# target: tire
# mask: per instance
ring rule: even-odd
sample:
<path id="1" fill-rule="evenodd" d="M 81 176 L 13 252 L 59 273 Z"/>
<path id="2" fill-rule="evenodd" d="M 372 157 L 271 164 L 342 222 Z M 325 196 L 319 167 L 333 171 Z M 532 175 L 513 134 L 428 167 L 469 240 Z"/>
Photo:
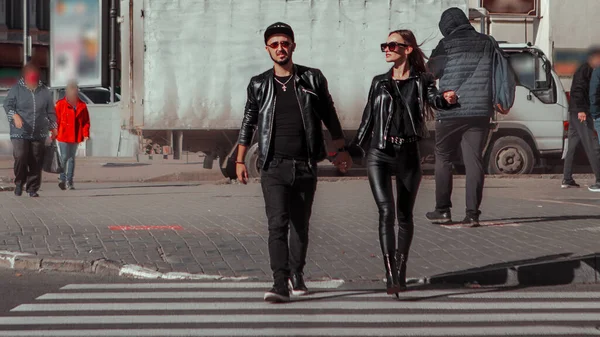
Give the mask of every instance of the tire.
<path id="1" fill-rule="evenodd" d="M 259 151 L 258 147 L 258 143 L 256 143 L 250 147 L 247 152 L 244 160 L 248 171 L 248 178 L 259 178 L 261 170 L 258 164 Z"/>
<path id="2" fill-rule="evenodd" d="M 225 178 L 233 179 L 237 179 L 237 177 L 235 169 L 235 163 L 233 163 L 227 155 L 222 155 L 224 156 L 219 156 L 219 165 L 221 172 Z M 226 160 L 227 161 L 227 165 L 223 168 L 223 164 Z"/>
<path id="3" fill-rule="evenodd" d="M 488 164 L 488 174 L 505 175 L 509 175 L 530 174 L 533 170 L 535 162 L 535 157 L 533 151 L 528 143 L 521 138 L 512 136 L 507 136 L 498 139 L 494 142 L 489 155 Z"/>

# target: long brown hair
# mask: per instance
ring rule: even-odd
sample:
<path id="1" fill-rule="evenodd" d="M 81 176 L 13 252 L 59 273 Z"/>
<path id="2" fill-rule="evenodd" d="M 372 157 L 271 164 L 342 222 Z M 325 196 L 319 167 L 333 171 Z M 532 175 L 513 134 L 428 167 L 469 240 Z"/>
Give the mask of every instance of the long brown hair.
<path id="1" fill-rule="evenodd" d="M 418 44 L 414 34 L 411 30 L 403 29 L 400 30 L 396 30 L 391 32 L 388 36 L 395 34 L 397 34 L 401 36 L 405 42 L 407 44 L 413 48 L 413 52 L 409 54 L 408 59 L 409 64 L 413 69 L 419 73 L 427 73 L 427 67 L 425 61 L 427 58 L 421 48 L 421 45 Z"/>
<path id="2" fill-rule="evenodd" d="M 421 76 L 422 75 L 428 72 L 427 66 L 425 60 L 428 59 L 425 55 L 421 48 L 421 45 L 417 43 L 416 38 L 414 34 L 411 30 L 402 29 L 400 30 L 396 30 L 391 32 L 388 36 L 395 34 L 399 34 L 407 44 L 413 48 L 413 51 L 409 54 L 408 59 L 409 66 Z M 423 116 L 424 121 L 434 120 L 434 112 L 432 107 L 428 104 L 426 99 L 423 98 L 424 106 Z M 422 125 L 426 128 L 425 123 Z"/>

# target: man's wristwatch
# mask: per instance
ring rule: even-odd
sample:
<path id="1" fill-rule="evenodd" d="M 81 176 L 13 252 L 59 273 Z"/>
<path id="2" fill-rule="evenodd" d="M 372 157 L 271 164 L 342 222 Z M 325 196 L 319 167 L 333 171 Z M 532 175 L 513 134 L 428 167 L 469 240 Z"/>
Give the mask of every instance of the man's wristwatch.
<path id="1" fill-rule="evenodd" d="M 347 146 L 343 146 L 343 147 L 337 149 L 338 154 L 339 153 L 343 152 L 347 152 L 348 151 L 348 147 Z"/>

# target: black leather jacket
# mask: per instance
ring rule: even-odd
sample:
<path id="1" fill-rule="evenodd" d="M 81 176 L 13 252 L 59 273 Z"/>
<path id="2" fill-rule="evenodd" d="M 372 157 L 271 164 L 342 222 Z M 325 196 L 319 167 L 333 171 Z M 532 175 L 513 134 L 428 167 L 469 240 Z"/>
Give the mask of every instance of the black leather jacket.
<path id="1" fill-rule="evenodd" d="M 372 82 L 367 103 L 364 110 L 361 124 L 354 139 L 350 145 L 354 148 L 359 147 L 364 152 L 368 140 L 372 139 L 372 143 L 376 143 L 376 148 L 385 149 L 388 134 L 393 115 L 396 109 L 394 92 L 392 74 L 391 69 L 389 72 L 375 77 Z M 411 71 L 408 85 L 416 85 L 418 96 L 414 97 L 402 97 L 402 102 L 409 113 L 414 135 L 421 138 L 428 136 L 425 124 L 428 109 L 432 108 L 439 109 L 446 109 L 451 108 L 436 87 L 433 75 L 426 73 L 421 74 Z"/>
<path id="2" fill-rule="evenodd" d="M 294 80 L 296 92 L 302 115 L 311 165 L 326 158 L 327 154 L 323 135 L 322 124 L 326 126 L 330 133 L 333 140 L 342 139 L 344 135 L 328 87 L 327 81 L 320 70 L 298 65 L 294 65 Z M 247 99 L 244 116 L 237 144 L 248 146 L 251 144 L 254 132 L 258 126 L 259 157 L 258 162 L 261 168 L 265 167 L 267 156 L 270 148 L 275 104 L 274 69 L 269 70 L 252 78 L 247 89 Z"/>

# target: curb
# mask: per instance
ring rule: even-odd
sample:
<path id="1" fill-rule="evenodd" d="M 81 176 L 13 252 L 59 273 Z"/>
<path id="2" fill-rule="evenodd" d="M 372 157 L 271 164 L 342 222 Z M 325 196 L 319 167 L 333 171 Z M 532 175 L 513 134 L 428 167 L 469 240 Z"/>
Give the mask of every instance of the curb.
<path id="1" fill-rule="evenodd" d="M 507 263 L 426 277 L 414 278 L 407 279 L 407 283 L 423 285 L 440 285 L 444 284 L 482 286 L 545 286 L 579 284 L 600 284 L 600 252 L 591 255 L 572 257 L 557 256 L 518 262 Z M 140 279 L 215 281 L 256 281 L 256 278 L 246 277 L 229 277 L 218 275 L 196 274 L 181 272 L 170 272 L 164 273 L 153 269 L 131 264 L 123 264 L 114 260 L 100 259 L 92 261 L 54 258 L 45 258 L 27 253 L 4 251 L 0 251 L 0 268 L 37 271 L 44 270 L 96 274 L 106 276 L 116 276 Z M 343 280 L 323 280 L 324 281 L 338 283 L 338 287 L 345 283 Z"/>
<path id="2" fill-rule="evenodd" d="M 548 257 L 546 261 L 540 261 L 532 260 L 519 263 L 509 263 L 444 274 L 423 278 L 422 282 L 428 284 L 453 284 L 487 286 L 548 286 L 578 284 L 589 284 L 600 283 L 600 253 L 583 256 L 569 257 Z"/>
<path id="3" fill-rule="evenodd" d="M 27 253 L 4 251 L 0 251 L 0 268 L 4 268 L 18 270 L 29 270 L 33 271 L 48 270 L 62 272 L 72 272 L 96 274 L 106 276 L 117 276 L 141 279 L 187 280 L 220 281 L 244 281 L 253 280 L 253 278 L 247 277 L 226 277 L 218 275 L 194 274 L 182 272 L 170 272 L 164 273 L 148 268 L 136 265 L 126 264 L 111 260 L 101 259 L 91 261 L 55 258 L 45 258 Z"/>

